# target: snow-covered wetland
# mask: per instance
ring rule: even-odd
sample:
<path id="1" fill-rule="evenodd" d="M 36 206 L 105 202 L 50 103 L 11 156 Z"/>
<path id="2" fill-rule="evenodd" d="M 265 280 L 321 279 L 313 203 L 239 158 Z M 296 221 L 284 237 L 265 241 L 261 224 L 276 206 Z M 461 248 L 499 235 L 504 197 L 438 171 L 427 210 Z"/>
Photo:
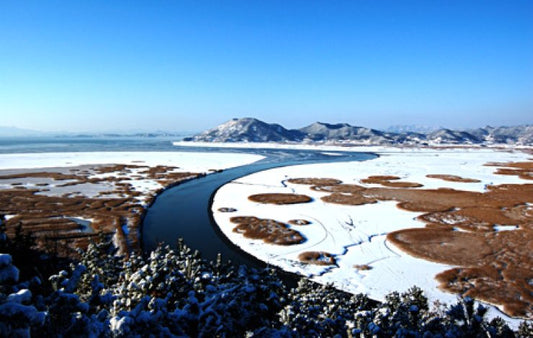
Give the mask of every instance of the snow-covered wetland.
<path id="1" fill-rule="evenodd" d="M 19 225 L 23 231 L 32 233 L 37 239 L 41 247 L 60 242 L 66 256 L 75 247 L 86 247 L 89 241 L 101 232 L 114 235 L 115 243 L 123 253 L 140 250 L 140 228 L 144 212 L 156 195 L 165 188 L 187 180 L 232 167 L 253 163 L 264 157 L 259 155 L 222 152 L 193 152 L 189 151 L 143 152 L 136 151 L 124 152 L 110 152 L 95 151 L 89 152 L 23 153 L 0 154 L 0 222 L 5 223 L 8 234 L 15 234 Z"/>
<path id="2" fill-rule="evenodd" d="M 444 291 L 436 275 L 466 266 L 451 264 L 451 259 L 429 259 L 422 254 L 409 253 L 389 239 L 390 234 L 405 229 L 425 229 L 433 225 L 422 217 L 430 211 L 415 204 L 422 200 L 411 195 L 428 190 L 430 198 L 438 193 L 460 193 L 484 198 L 497 187 L 507 188 L 531 183 L 530 153 L 485 149 L 415 149 L 381 148 L 376 150 L 380 157 L 371 161 L 298 165 L 268 170 L 237 179 L 219 189 L 212 204 L 214 217 L 222 232 L 241 249 L 272 265 L 307 276 L 320 283 L 332 283 L 340 289 L 355 293 L 365 292 L 372 298 L 379 300 L 392 291 L 404 291 L 414 285 L 421 287 L 431 301 L 454 303 L 458 294 Z M 481 236 L 499 238 L 500 233 L 518 231 L 525 233 L 524 259 L 531 264 L 532 245 L 530 227 L 533 210 L 533 196 L 527 191 L 520 206 L 523 220 L 520 225 L 479 222 L 478 227 L 485 227 Z M 447 215 L 440 220 L 448 224 L 450 233 L 479 234 L 480 229 L 468 227 L 455 219 L 446 220 Z M 310 201 L 305 203 L 276 203 L 276 198 L 289 195 L 309 196 Z M 489 316 L 504 316 L 502 302 L 493 301 Z M 295 179 L 337 179 L 343 188 L 335 188 L 336 185 Z M 283 244 L 264 232 L 277 232 L 293 240 Z M 365 191 L 358 195 L 359 199 L 375 199 L 343 203 L 344 198 L 359 190 Z M 528 163 L 520 176 L 509 162 Z M 474 245 L 471 252 L 461 243 L 462 255 L 473 255 L 478 248 Z M 531 317 L 531 302 L 525 304 L 522 317 Z M 520 286 L 531 292 L 531 278 Z M 398 207 L 399 202 L 406 203 L 406 197 L 413 206 Z M 436 240 L 434 246 L 449 245 L 446 241 Z M 517 325 L 518 321 L 507 316 L 508 321 Z M 268 199 L 259 201 L 253 194 Z M 461 208 L 448 208 L 448 212 L 457 211 Z M 272 228 L 268 228 L 274 221 L 280 223 Z M 261 229 L 266 224 L 268 230 Z"/>

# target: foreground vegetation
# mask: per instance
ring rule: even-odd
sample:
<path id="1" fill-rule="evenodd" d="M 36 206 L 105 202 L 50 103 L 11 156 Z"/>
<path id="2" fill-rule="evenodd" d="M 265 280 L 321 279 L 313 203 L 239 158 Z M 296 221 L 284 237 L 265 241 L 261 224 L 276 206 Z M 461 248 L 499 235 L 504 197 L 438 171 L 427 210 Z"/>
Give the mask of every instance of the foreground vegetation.
<path id="1" fill-rule="evenodd" d="M 20 234 L 11 240 L 1 233 L 0 243 L 0 278 L 0 332 L 2 336 L 189 336 L 210 337 L 214 336 L 295 337 L 303 336 L 348 337 L 370 336 L 383 337 L 395 336 L 404 337 L 498 337 L 533 336 L 532 323 L 523 323 L 517 332 L 513 332 L 502 319 L 484 320 L 485 307 L 475 306 L 471 299 L 462 299 L 452 306 L 430 305 L 420 289 L 415 287 L 404 293 L 390 293 L 384 302 L 375 302 L 362 295 L 352 295 L 301 278 L 296 288 L 289 288 L 272 269 L 256 270 L 224 263 L 220 258 L 213 262 L 206 261 L 179 241 L 175 250 L 168 247 L 160 247 L 145 257 L 133 256 L 126 260 L 115 255 L 116 250 L 109 241 L 93 244 L 75 261 L 61 260 L 30 249 L 32 243 L 31 238 Z"/>

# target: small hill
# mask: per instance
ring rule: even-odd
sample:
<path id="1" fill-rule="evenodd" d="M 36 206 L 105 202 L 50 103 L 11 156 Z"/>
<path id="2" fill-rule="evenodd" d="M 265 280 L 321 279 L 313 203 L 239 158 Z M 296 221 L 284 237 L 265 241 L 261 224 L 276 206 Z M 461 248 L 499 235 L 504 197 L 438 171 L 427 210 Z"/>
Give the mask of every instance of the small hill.
<path id="1" fill-rule="evenodd" d="M 362 127 L 352 126 L 346 123 L 336 124 L 331 124 L 319 122 L 317 122 L 298 130 L 305 134 L 308 139 L 315 141 L 348 141 L 346 140 L 375 144 L 389 143 L 394 141 L 391 136 L 383 132 L 376 130 Z"/>
<path id="2" fill-rule="evenodd" d="M 490 126 L 469 131 L 473 135 L 484 140 L 483 141 L 488 144 L 506 144 L 529 145 L 533 145 L 533 125 L 523 125 L 510 127 L 504 126 L 495 128 Z"/>
<path id="3" fill-rule="evenodd" d="M 440 144 L 479 144 L 483 140 L 467 132 L 463 131 L 458 131 L 447 129 L 440 129 L 438 130 L 427 134 L 426 138 L 429 143 Z"/>
<path id="4" fill-rule="evenodd" d="M 299 141 L 303 140 L 304 136 L 302 132 L 295 130 L 288 130 L 278 124 L 269 124 L 254 118 L 243 118 L 239 119 L 233 119 L 214 128 L 206 131 L 202 133 L 186 139 L 188 141 L 211 142 L 278 142 Z"/>
<path id="5" fill-rule="evenodd" d="M 0 126 L 0 137 L 22 137 L 37 136 L 41 136 L 46 135 L 46 133 L 34 130 L 18 128 L 16 127 L 12 127 Z"/>

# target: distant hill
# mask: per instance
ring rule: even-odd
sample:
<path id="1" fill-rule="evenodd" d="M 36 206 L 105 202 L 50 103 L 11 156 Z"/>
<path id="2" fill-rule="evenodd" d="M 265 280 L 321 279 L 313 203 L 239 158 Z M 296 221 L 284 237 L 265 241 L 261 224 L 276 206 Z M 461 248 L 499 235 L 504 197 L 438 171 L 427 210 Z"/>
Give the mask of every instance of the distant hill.
<path id="1" fill-rule="evenodd" d="M 426 134 L 426 140 L 431 143 L 438 144 L 478 144 L 483 142 L 483 139 L 477 137 L 467 132 L 462 131 L 458 131 L 447 129 L 440 129 Z"/>
<path id="2" fill-rule="evenodd" d="M 275 142 L 338 143 L 360 145 L 469 145 L 477 144 L 482 145 L 503 144 L 526 145 L 533 145 L 533 126 L 529 125 L 510 127 L 487 127 L 470 130 L 454 130 L 443 128 L 438 129 L 428 128 L 427 132 L 408 131 L 406 127 L 402 132 L 383 131 L 351 125 L 346 123 L 333 124 L 317 122 L 299 129 L 289 130 L 278 124 L 270 124 L 254 118 L 242 118 L 231 120 L 216 127 L 196 135 L 184 139 L 185 141 L 208 142 Z"/>
<path id="3" fill-rule="evenodd" d="M 192 137 L 184 139 L 190 141 L 215 142 L 295 142 L 303 140 L 305 134 L 297 130 L 288 130 L 278 124 L 269 124 L 254 118 L 243 118 L 239 119 L 234 119 L 227 122 L 214 128 Z"/>
<path id="4" fill-rule="evenodd" d="M 481 139 L 486 143 L 493 144 L 510 144 L 533 145 L 533 125 L 520 125 L 522 126 L 504 127 L 496 127 L 498 128 L 487 126 L 487 127 L 470 130 L 469 133 Z"/>
<path id="5" fill-rule="evenodd" d="M 0 137 L 14 137 L 35 136 L 39 136 L 46 135 L 46 133 L 39 131 L 14 127 L 12 127 L 0 126 Z"/>
<path id="6" fill-rule="evenodd" d="M 387 132 L 396 133 L 412 133 L 427 134 L 443 128 L 441 127 L 422 125 L 412 124 L 414 125 L 396 125 L 388 127 L 385 131 Z"/>
<path id="7" fill-rule="evenodd" d="M 149 132 L 140 130 L 138 131 L 127 131 L 105 132 L 67 132 L 63 131 L 49 132 L 12 127 L 0 126 L 0 137 L 60 137 L 83 138 L 104 138 L 127 137 L 181 137 L 193 134 L 192 132 L 179 132 L 157 131 Z"/>
<path id="8" fill-rule="evenodd" d="M 298 130 L 306 135 L 306 138 L 315 141 L 328 141 L 332 140 L 339 141 L 357 141 L 372 144 L 377 144 L 395 142 L 391 135 L 377 130 L 362 127 L 352 126 L 346 123 L 338 124 L 331 124 L 319 122 L 316 122 Z"/>

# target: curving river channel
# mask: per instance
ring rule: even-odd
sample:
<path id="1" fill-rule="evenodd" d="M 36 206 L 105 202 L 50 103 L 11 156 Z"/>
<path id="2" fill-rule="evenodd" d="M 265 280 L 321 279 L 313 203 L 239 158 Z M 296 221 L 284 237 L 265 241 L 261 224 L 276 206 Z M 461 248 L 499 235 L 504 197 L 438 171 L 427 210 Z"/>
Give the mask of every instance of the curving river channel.
<path id="1" fill-rule="evenodd" d="M 228 240 L 220 231 L 212 216 L 211 209 L 212 199 L 218 188 L 235 179 L 257 172 L 278 167 L 302 164 L 334 162 L 361 161 L 376 158 L 375 154 L 352 152 L 326 152 L 311 150 L 261 149 L 211 149 L 211 151 L 227 151 L 258 154 L 266 158 L 254 163 L 229 169 L 180 184 L 161 193 L 146 213 L 142 227 L 143 250 L 146 252 L 152 250 L 160 243 L 165 243 L 174 246 L 178 238 L 182 238 L 189 247 L 200 252 L 205 259 L 214 260 L 219 252 L 224 260 L 230 260 L 237 265 L 244 264 L 253 267 L 264 267 L 265 263 L 242 251 Z"/>

